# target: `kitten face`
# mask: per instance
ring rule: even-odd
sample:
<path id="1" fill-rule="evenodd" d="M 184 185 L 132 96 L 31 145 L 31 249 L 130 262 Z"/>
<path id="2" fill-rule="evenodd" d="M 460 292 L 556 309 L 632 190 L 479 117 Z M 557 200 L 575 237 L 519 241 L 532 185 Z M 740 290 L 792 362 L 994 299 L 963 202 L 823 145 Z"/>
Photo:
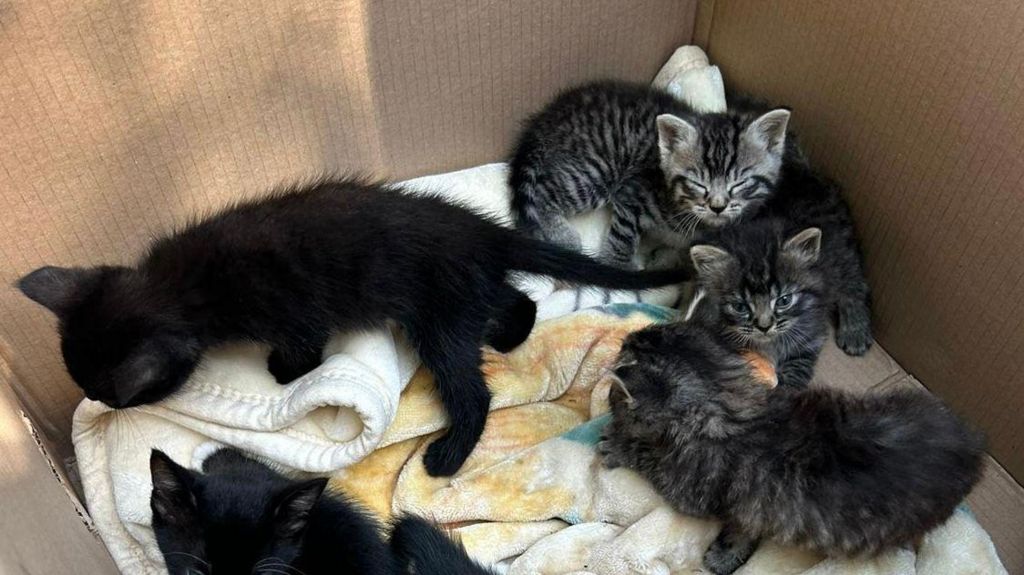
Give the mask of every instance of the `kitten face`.
<path id="1" fill-rule="evenodd" d="M 309 517 L 327 482 L 324 478 L 283 486 L 271 485 L 254 477 L 222 477 L 194 472 L 182 467 L 158 450 L 153 450 L 151 457 L 153 528 L 170 575 L 266 575 L 296 572 L 293 565 L 299 557 Z"/>
<path id="2" fill-rule="evenodd" d="M 733 221 L 754 210 L 771 194 L 778 177 L 785 148 L 786 129 L 790 113 L 784 109 L 777 109 L 766 113 L 745 125 L 735 116 L 717 114 L 700 117 L 697 124 L 666 113 L 657 118 L 661 164 L 670 193 L 670 201 L 673 211 L 669 216 L 670 226 L 679 227 L 702 225 L 710 227 L 718 227 Z"/>
<path id="3" fill-rule="evenodd" d="M 77 268 L 43 267 L 20 279 L 17 286 L 29 297 L 54 312 L 58 318 L 62 352 L 68 372 L 89 398 L 116 408 L 134 406 L 159 400 L 178 388 L 190 375 L 199 359 L 199 343 L 188 331 L 170 304 L 148 293 L 133 270 L 121 267 Z"/>
<path id="4" fill-rule="evenodd" d="M 691 257 L 696 268 L 700 285 L 708 293 L 708 305 L 714 306 L 723 332 L 731 340 L 746 348 L 765 349 L 774 346 L 798 346 L 805 343 L 803 334 L 805 325 L 822 321 L 822 277 L 816 265 L 820 249 L 821 233 L 818 228 L 808 228 L 784 241 L 774 227 L 767 225 L 757 226 L 751 225 L 730 234 L 723 234 L 722 242 L 726 248 L 715 245 L 696 245 L 691 248 Z"/>

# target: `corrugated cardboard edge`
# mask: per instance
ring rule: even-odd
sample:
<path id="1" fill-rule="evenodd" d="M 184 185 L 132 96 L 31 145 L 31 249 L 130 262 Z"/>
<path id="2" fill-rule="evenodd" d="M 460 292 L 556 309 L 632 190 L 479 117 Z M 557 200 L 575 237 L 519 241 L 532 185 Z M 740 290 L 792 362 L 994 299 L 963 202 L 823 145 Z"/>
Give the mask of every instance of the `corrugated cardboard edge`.
<path id="1" fill-rule="evenodd" d="M 61 487 L 83 524 L 95 537 L 100 537 L 86 507 L 78 495 L 75 488 L 78 484 L 74 472 L 75 468 L 73 460 L 65 462 L 65 465 L 58 465 L 50 454 L 49 450 L 28 414 L 23 410 L 19 410 L 19 415 L 37 448 L 39 453 L 49 467 L 51 473 Z"/>
<path id="2" fill-rule="evenodd" d="M 98 533 L 89 515 L 86 507 L 78 495 L 81 492 L 74 473 L 75 463 L 73 459 L 67 460 L 60 464 L 50 453 L 56 453 L 55 447 L 38 429 L 34 421 L 25 408 L 12 383 L 15 376 L 6 359 L 0 353 L 0 385 L 7 385 L 15 400 L 18 410 L 17 414 L 54 478 L 59 484 L 85 526 L 93 535 L 98 537 Z"/>

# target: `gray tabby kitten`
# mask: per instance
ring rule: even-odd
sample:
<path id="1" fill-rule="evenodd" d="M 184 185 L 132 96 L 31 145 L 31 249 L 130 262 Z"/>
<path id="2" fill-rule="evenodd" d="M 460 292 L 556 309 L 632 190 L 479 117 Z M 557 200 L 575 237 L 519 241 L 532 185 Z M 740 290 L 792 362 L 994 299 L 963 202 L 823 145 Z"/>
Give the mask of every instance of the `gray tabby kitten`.
<path id="1" fill-rule="evenodd" d="M 771 389 L 755 380 L 746 364 L 718 334 L 697 322 L 656 325 L 628 336 L 615 371 L 625 391 L 613 386 L 610 398 L 612 417 L 599 448 L 608 467 L 627 466 L 643 476 L 682 514 L 723 520 L 723 530 L 704 555 L 704 567 L 719 575 L 732 573 L 748 559 L 763 538 L 833 556 L 875 555 L 888 547 L 907 545 L 945 521 L 980 478 L 983 440 L 926 391 L 900 390 L 857 396 L 830 389 L 778 387 Z"/>
<path id="2" fill-rule="evenodd" d="M 513 210 L 520 226 L 540 238 L 579 250 L 581 241 L 566 219 L 570 216 L 608 206 L 612 214 L 610 232 L 600 256 L 621 266 L 630 266 L 643 233 L 653 234 L 663 243 L 684 248 L 693 232 L 700 228 L 721 226 L 757 209 L 773 191 L 783 159 L 789 111 L 778 108 L 759 115 L 747 113 L 699 114 L 664 91 L 640 85 L 614 82 L 599 82 L 567 91 L 527 122 L 510 162 L 510 182 L 513 192 Z"/>
<path id="3" fill-rule="evenodd" d="M 756 351 L 773 362 L 780 386 L 802 387 L 809 383 L 826 336 L 826 312 L 836 280 L 830 270 L 836 265 L 828 250 L 822 255 L 823 237 L 819 228 L 794 229 L 779 219 L 760 219 L 738 226 L 730 226 L 697 240 L 690 252 L 697 276 L 698 295 L 691 307 L 690 321 L 701 323 L 717 334 L 733 353 Z M 830 242 L 825 242 L 825 248 L 834 247 Z"/>

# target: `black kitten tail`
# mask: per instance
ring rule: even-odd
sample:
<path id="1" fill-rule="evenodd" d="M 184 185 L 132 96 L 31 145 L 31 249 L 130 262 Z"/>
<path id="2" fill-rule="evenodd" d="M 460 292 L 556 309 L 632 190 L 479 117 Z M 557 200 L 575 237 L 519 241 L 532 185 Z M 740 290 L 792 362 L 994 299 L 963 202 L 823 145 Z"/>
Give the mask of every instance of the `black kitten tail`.
<path id="1" fill-rule="evenodd" d="M 631 271 L 607 265 L 587 256 L 553 244 L 523 236 L 514 232 L 509 232 L 509 267 L 514 270 L 549 276 L 574 283 L 600 286 L 606 288 L 631 290 L 652 288 L 681 283 L 690 280 L 693 274 L 691 270 L 683 268 L 668 270 Z"/>
<path id="2" fill-rule="evenodd" d="M 425 520 L 412 516 L 401 519 L 395 526 L 391 538 L 391 547 L 400 564 L 403 573 L 414 573 L 420 575 L 493 575 L 491 571 L 479 565 L 467 556 L 461 546 L 451 540 L 434 526 Z"/>

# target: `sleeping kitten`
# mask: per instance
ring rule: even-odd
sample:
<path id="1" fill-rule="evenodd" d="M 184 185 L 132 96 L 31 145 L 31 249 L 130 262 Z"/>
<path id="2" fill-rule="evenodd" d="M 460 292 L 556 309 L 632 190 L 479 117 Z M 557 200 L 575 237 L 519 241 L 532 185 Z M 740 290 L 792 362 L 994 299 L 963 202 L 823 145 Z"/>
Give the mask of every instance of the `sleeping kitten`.
<path id="1" fill-rule="evenodd" d="M 753 212 L 771 195 L 786 151 L 786 128 L 790 113 L 783 108 L 760 113 L 699 114 L 664 91 L 640 85 L 615 82 L 601 82 L 566 91 L 527 123 L 510 162 L 510 182 L 513 192 L 513 209 L 520 227 L 536 236 L 579 251 L 580 240 L 565 218 L 609 205 L 612 215 L 611 228 L 601 257 L 622 266 L 628 266 L 637 251 L 641 235 L 650 231 L 666 243 L 684 248 L 695 229 L 719 226 Z"/>
<path id="2" fill-rule="evenodd" d="M 524 341 L 534 324 L 535 304 L 505 281 L 513 269 L 547 275 L 573 282 L 622 289 L 642 289 L 685 281 L 686 271 L 628 272 L 596 263 L 585 256 L 526 237 L 436 197 L 405 195 L 397 189 L 351 180 L 324 181 L 238 205 L 155 242 L 136 267 L 40 268 L 17 283 L 24 294 L 53 311 L 58 316 L 62 350 L 68 371 L 88 397 L 118 408 L 158 401 L 180 387 L 191 374 L 205 349 L 225 341 L 246 340 L 269 343 L 273 348 L 268 367 L 280 383 L 289 382 L 319 365 L 325 342 L 332 332 L 375 328 L 391 319 L 404 327 L 425 366 L 433 373 L 452 427 L 426 451 L 426 470 L 433 475 L 452 475 L 468 457 L 483 430 L 491 398 L 480 370 L 480 344 L 487 343 L 504 352 Z"/>
<path id="3" fill-rule="evenodd" d="M 293 481 L 233 449 L 222 449 L 205 460 L 202 473 L 191 471 L 177 464 L 161 451 L 153 450 L 150 461 L 152 482 L 152 525 L 170 575 L 268 575 L 279 573 L 314 575 L 343 574 L 390 575 L 399 573 L 399 564 L 381 538 L 378 525 L 367 515 L 341 496 L 323 494 L 328 479 Z"/>
<path id="4" fill-rule="evenodd" d="M 785 223 L 777 220 L 761 219 L 743 225 L 729 226 L 702 239 L 689 250 L 697 274 L 698 296 L 691 306 L 692 314 L 689 320 L 709 327 L 733 353 L 750 350 L 759 352 L 773 363 L 780 386 L 803 387 L 809 383 L 826 334 L 826 316 L 834 279 L 829 272 L 831 243 L 815 228 L 789 231 Z"/>
<path id="5" fill-rule="evenodd" d="M 767 387 L 754 379 L 745 364 L 717 334 L 699 323 L 662 324 L 631 334 L 624 343 L 615 373 L 628 393 L 613 387 L 610 399 L 612 419 L 599 446 L 607 466 L 625 466 L 641 474 L 683 514 L 722 519 L 723 530 L 705 554 L 704 566 L 718 575 L 730 574 L 746 561 L 763 538 L 836 556 L 874 555 L 888 547 L 912 544 L 922 535 L 944 522 L 980 478 L 983 440 L 963 424 L 940 401 L 924 391 L 900 390 L 857 396 L 823 388 Z"/>
<path id="6" fill-rule="evenodd" d="M 224 448 L 204 460 L 202 474 L 185 469 L 156 449 L 151 456 L 153 529 L 171 575 L 272 575 L 419 574 L 486 575 L 490 572 L 469 559 L 459 547 L 425 520 L 410 516 L 397 522 L 390 547 L 381 540 L 379 526 L 356 506 L 339 495 L 322 493 L 328 480 L 292 481 L 234 449 Z"/>

